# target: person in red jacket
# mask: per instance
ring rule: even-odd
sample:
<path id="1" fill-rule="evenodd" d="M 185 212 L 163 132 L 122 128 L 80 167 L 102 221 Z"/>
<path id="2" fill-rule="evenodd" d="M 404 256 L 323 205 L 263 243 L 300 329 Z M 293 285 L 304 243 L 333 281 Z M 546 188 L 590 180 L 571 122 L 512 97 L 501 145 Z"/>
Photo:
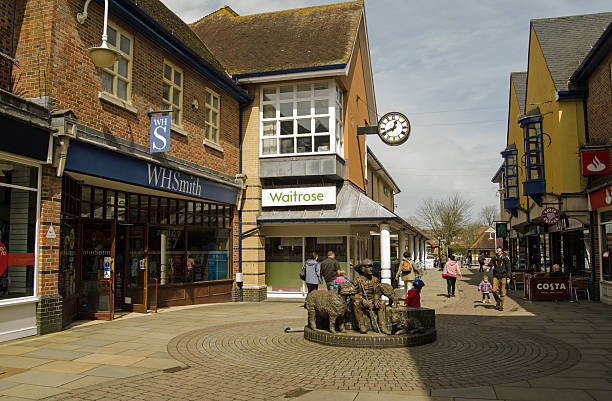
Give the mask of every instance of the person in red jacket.
<path id="1" fill-rule="evenodd" d="M 406 298 L 404 304 L 406 306 L 417 307 L 421 307 L 420 298 L 420 293 L 423 286 L 425 285 L 423 281 L 418 279 L 413 282 L 413 289 L 409 290 Z"/>

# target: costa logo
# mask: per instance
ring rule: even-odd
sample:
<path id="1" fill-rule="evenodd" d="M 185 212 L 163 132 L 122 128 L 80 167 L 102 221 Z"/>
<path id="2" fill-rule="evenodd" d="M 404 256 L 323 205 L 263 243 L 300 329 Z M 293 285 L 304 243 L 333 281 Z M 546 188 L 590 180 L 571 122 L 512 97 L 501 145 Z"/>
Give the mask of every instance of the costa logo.
<path id="1" fill-rule="evenodd" d="M 538 283 L 535 287 L 539 290 L 566 290 L 567 288 L 565 284 L 563 283 Z"/>

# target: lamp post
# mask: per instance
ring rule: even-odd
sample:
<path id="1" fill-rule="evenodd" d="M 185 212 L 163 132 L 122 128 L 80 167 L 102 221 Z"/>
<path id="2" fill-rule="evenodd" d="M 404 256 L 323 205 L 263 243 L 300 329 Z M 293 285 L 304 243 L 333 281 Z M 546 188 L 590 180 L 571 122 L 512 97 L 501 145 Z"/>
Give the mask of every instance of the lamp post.
<path id="1" fill-rule="evenodd" d="M 87 54 L 96 66 L 102 68 L 106 68 L 111 66 L 120 58 L 120 53 L 116 50 L 109 48 L 107 43 L 108 35 L 107 37 L 108 15 L 108 0 L 104 0 L 104 17 L 102 41 L 101 46 L 87 49 Z M 87 17 L 87 10 L 91 0 L 87 0 L 84 7 L 84 11 L 78 14 L 77 19 L 79 23 L 83 24 Z"/>

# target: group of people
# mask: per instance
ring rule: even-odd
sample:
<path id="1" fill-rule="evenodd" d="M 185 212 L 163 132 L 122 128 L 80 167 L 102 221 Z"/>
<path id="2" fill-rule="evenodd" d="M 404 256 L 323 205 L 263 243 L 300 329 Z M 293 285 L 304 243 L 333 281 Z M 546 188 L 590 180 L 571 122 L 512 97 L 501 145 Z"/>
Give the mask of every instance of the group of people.
<path id="1" fill-rule="evenodd" d="M 318 289 L 319 285 L 325 283 L 328 290 L 335 290 L 338 286 L 351 282 L 346 276 L 346 271 L 341 269 L 340 265 L 336 259 L 334 251 L 328 251 L 328 255 L 326 259 L 319 263 L 318 260 L 318 253 L 313 251 L 303 265 L 301 276 L 305 282 L 307 287 L 308 293 Z M 402 280 L 406 286 L 407 294 L 405 301 L 405 306 L 411 306 L 420 307 L 420 291 L 425 285 L 423 281 L 418 278 L 420 274 L 417 264 L 413 261 L 408 252 L 404 252 L 403 256 L 396 275 L 396 281 Z M 370 262 L 361 264 L 362 266 L 372 267 Z"/>

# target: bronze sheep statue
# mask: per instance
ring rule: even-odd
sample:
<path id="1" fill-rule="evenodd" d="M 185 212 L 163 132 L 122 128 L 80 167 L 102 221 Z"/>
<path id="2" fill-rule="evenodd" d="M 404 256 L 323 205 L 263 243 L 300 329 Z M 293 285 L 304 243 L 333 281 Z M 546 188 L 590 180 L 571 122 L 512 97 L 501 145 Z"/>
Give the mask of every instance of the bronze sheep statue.
<path id="1" fill-rule="evenodd" d="M 343 332 L 345 331 L 344 325 L 349 304 L 348 297 L 357 294 L 357 289 L 351 284 L 339 285 L 337 289 L 329 291 L 315 290 L 308 294 L 306 301 L 306 307 L 308 311 L 308 324 L 311 329 L 317 330 L 317 321 L 322 322 L 327 319 L 329 323 L 329 330 L 332 334 L 336 334 L 336 323 L 338 323 L 338 331 Z"/>

